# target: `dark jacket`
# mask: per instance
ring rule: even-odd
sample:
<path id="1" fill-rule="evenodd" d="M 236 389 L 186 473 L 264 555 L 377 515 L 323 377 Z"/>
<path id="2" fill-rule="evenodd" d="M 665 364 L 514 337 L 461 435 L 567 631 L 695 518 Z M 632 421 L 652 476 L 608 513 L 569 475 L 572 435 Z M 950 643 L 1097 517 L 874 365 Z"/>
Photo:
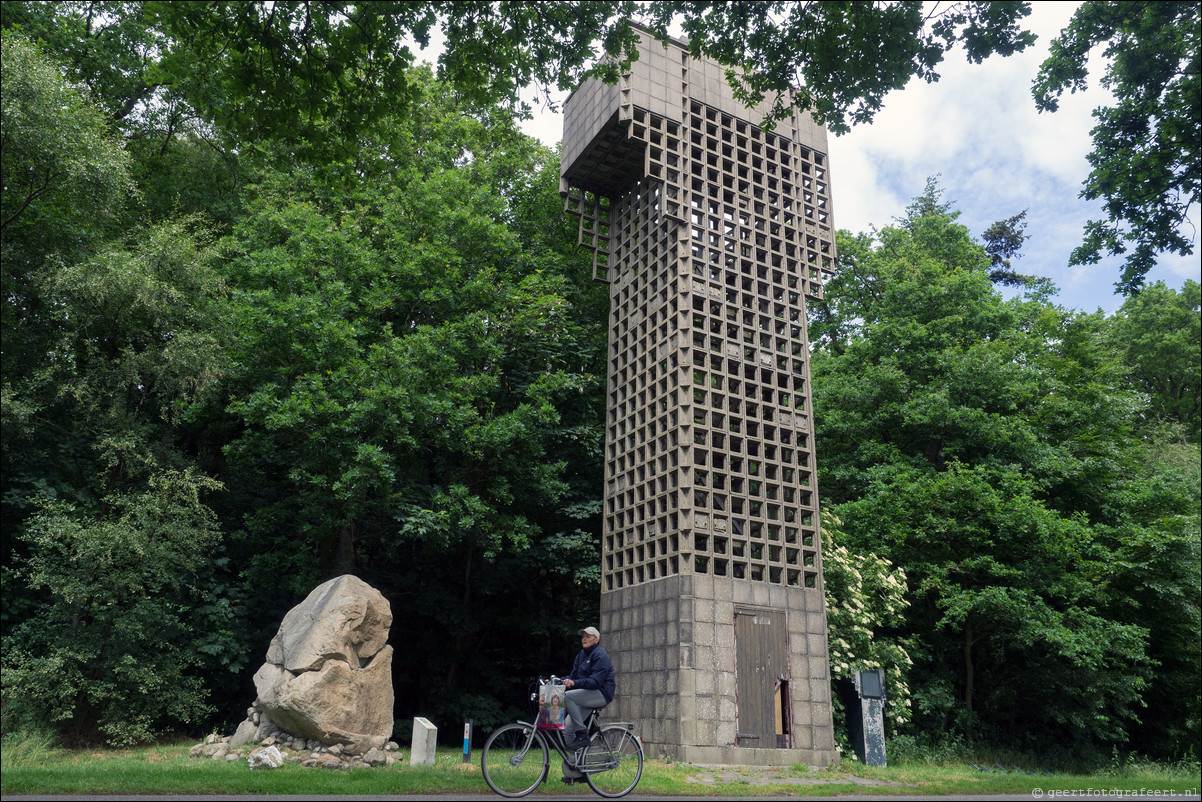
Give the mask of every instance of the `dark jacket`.
<path id="1" fill-rule="evenodd" d="M 605 698 L 607 704 L 612 701 L 615 691 L 615 673 L 612 662 L 604 648 L 598 643 L 580 651 L 576 657 L 569 678 L 573 680 L 574 688 L 599 690 Z"/>

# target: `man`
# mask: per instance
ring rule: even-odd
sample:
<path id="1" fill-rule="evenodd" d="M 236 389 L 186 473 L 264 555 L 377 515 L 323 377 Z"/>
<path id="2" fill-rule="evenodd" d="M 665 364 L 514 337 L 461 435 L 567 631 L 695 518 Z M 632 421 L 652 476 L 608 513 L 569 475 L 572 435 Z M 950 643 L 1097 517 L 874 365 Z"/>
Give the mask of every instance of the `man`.
<path id="1" fill-rule="evenodd" d="M 567 689 L 564 701 L 572 732 L 564 732 L 568 750 L 582 749 L 588 742 L 588 734 L 584 726 L 588 709 L 605 707 L 613 700 L 615 689 L 615 674 L 612 662 L 605 650 L 600 644 L 600 632 L 592 626 L 579 630 L 582 649 L 575 659 L 571 674 L 562 680 Z"/>

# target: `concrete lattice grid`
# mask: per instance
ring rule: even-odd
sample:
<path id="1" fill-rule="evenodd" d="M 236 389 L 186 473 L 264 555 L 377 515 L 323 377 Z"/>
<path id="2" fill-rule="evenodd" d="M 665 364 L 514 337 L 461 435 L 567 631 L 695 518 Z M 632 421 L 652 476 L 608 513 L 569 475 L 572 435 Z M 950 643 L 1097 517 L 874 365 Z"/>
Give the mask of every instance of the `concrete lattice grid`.
<path id="1" fill-rule="evenodd" d="M 834 758 L 810 404 L 806 298 L 819 298 L 835 257 L 825 131 L 806 116 L 781 121 L 773 132 L 761 127 L 767 108 L 749 109 L 735 101 L 719 64 L 692 58 L 680 42 L 665 47 L 644 36 L 639 59 L 615 87 L 588 81 L 566 102 L 561 187 L 567 211 L 580 217 L 580 242 L 594 252 L 594 277 L 611 285 L 602 580 L 602 623 L 606 646 L 624 677 L 617 714 L 642 721 L 648 748 L 696 762 L 830 763 Z M 756 610 L 766 622 L 777 612 L 784 620 L 787 665 L 776 665 L 775 732 L 751 732 L 750 670 L 738 671 L 740 637 L 735 620 L 753 621 Z"/>

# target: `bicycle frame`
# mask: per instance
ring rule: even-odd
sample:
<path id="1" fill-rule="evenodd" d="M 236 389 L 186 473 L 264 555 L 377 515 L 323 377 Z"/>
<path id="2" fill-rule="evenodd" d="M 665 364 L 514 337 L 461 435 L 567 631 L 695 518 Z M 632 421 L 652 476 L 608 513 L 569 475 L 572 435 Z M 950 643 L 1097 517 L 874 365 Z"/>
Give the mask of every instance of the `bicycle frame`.
<path id="1" fill-rule="evenodd" d="M 519 720 L 517 724 L 528 727 L 530 732 L 524 750 L 519 757 L 524 757 L 537 738 L 554 750 L 570 766 L 583 774 L 597 773 L 613 769 L 616 764 L 616 758 L 612 753 L 605 756 L 603 761 L 598 762 L 594 754 L 594 760 L 584 764 L 578 764 L 576 756 L 579 751 L 572 752 L 567 749 L 562 730 L 539 730 L 535 724 Z M 634 724 L 629 722 L 613 722 L 602 725 L 597 723 L 597 714 L 595 710 L 587 719 L 590 735 L 594 734 L 606 729 L 621 728 L 634 733 Z M 642 741 L 635 735 L 636 740 Z"/>

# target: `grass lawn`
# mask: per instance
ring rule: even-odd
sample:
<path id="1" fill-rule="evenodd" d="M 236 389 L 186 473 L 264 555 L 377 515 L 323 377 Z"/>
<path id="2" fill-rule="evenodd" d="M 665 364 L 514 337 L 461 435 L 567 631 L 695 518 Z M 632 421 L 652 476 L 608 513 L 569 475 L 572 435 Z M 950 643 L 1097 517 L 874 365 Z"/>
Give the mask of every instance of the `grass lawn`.
<path id="1" fill-rule="evenodd" d="M 277 770 L 248 770 L 245 760 L 230 762 L 188 758 L 187 751 L 193 742 L 116 750 L 65 750 L 6 740 L 0 756 L 0 791 L 4 794 L 94 793 L 115 794 L 221 794 L 372 795 L 471 792 L 488 792 L 480 773 L 478 749 L 471 764 L 463 764 L 461 752 L 441 749 L 434 767 L 412 767 L 402 761 L 392 767 L 343 771 L 287 765 Z M 637 792 L 653 794 L 768 796 L 943 794 L 954 796 L 1060 790 L 1173 791 L 1198 794 L 1201 781 L 1197 769 L 1126 765 L 1107 774 L 1037 776 L 977 772 L 967 765 L 906 765 L 875 769 L 848 762 L 838 769 L 703 767 L 648 759 Z M 560 786 L 555 762 L 544 791 L 594 796 L 588 786 Z"/>

